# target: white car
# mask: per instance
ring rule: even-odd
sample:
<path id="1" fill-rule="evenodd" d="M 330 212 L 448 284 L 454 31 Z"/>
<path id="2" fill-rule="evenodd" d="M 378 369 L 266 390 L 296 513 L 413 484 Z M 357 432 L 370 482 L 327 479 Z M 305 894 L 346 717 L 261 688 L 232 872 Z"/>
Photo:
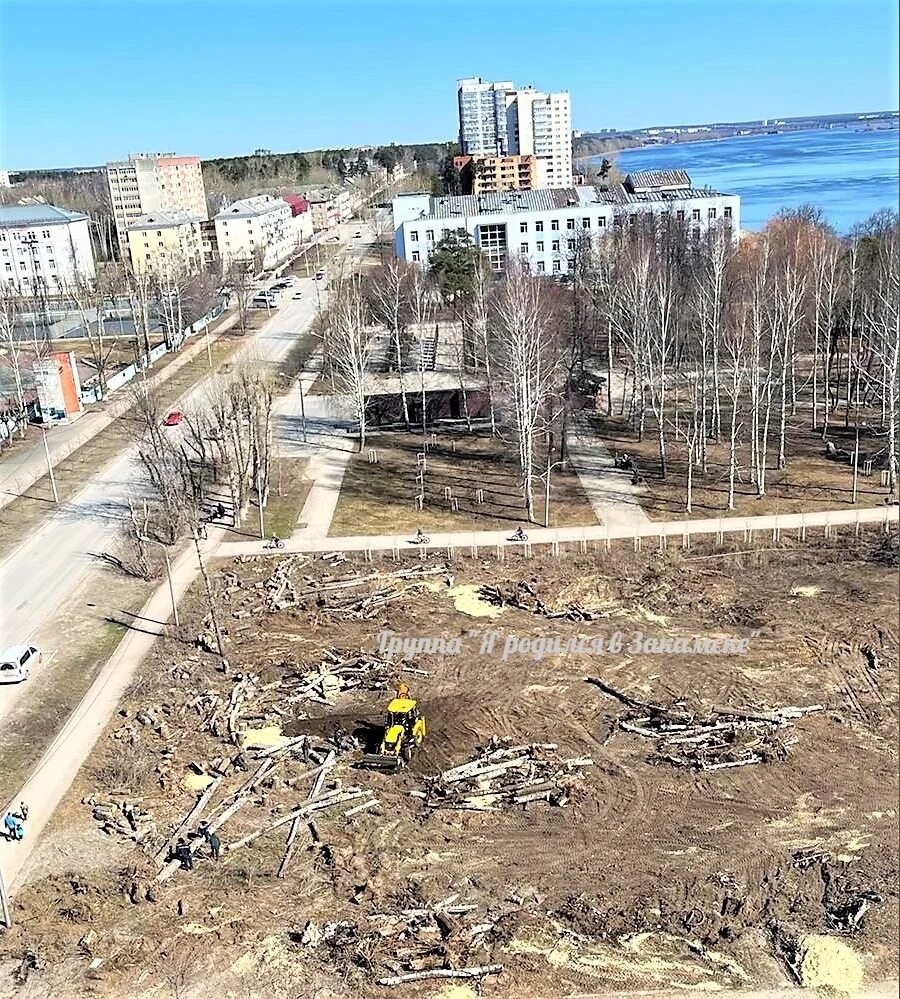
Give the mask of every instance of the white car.
<path id="1" fill-rule="evenodd" d="M 17 683 L 28 679 L 31 666 L 39 664 L 42 660 L 42 653 L 35 646 L 17 645 L 7 649 L 0 658 L 0 684 Z"/>
<path id="2" fill-rule="evenodd" d="M 292 299 L 295 300 L 299 300 L 303 298 L 303 294 L 302 291 L 297 291 L 292 295 Z"/>

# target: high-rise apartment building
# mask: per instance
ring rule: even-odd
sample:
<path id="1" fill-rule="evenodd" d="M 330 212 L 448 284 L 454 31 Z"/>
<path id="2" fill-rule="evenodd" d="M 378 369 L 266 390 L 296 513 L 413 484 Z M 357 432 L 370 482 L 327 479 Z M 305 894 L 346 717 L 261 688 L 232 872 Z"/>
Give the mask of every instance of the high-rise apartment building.
<path id="1" fill-rule="evenodd" d="M 516 155 L 537 157 L 536 187 L 565 187 L 572 184 L 571 106 L 568 92 L 548 93 L 530 88 L 516 88 L 512 82 L 489 82 L 474 77 L 458 81 L 460 153 L 478 158 Z"/>
<path id="2" fill-rule="evenodd" d="M 195 156 L 179 156 L 167 154 L 131 154 L 127 160 L 107 163 L 107 173 L 113 212 L 122 259 L 127 259 L 129 248 L 128 227 L 149 213 L 171 210 L 181 210 L 206 221 L 208 214 L 200 158 Z"/>

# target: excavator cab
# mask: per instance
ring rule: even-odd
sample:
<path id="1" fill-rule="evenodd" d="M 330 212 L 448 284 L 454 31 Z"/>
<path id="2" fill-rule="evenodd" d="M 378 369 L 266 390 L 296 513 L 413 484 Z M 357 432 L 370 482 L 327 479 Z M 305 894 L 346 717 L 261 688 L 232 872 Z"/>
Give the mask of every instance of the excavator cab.
<path id="1" fill-rule="evenodd" d="M 384 732 L 379 752 L 375 754 L 366 754 L 362 762 L 364 766 L 388 770 L 396 770 L 409 761 L 414 750 L 424 742 L 426 734 L 426 721 L 424 715 L 420 712 L 417 701 L 411 696 L 408 686 L 401 682 L 396 695 L 387 705 Z"/>

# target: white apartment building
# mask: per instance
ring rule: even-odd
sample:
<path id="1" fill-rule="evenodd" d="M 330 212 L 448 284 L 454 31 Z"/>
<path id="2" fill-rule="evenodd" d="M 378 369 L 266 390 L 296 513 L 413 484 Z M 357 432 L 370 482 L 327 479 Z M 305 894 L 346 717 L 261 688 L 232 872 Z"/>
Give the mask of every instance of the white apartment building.
<path id="1" fill-rule="evenodd" d="M 518 88 L 511 82 L 488 82 L 476 77 L 458 80 L 459 130 L 460 151 L 463 155 L 482 156 L 533 155 L 537 158 L 537 187 L 568 187 L 572 182 L 571 104 L 568 92 L 547 93 L 530 88 Z"/>
<path id="2" fill-rule="evenodd" d="M 227 270 L 233 263 L 245 263 L 256 269 L 271 269 L 286 259 L 295 251 L 298 241 L 298 229 L 294 222 L 290 205 L 282 199 L 262 195 L 236 201 L 222 209 L 215 217 L 216 240 L 223 270 Z"/>
<path id="3" fill-rule="evenodd" d="M 95 271 L 88 216 L 46 204 L 0 206 L 0 280 L 25 296 L 44 293 L 54 294 L 79 281 L 93 281 Z"/>
<path id="4" fill-rule="evenodd" d="M 149 271 L 161 276 L 197 272 L 204 268 L 203 244 L 200 217 L 184 210 L 172 209 L 167 211 L 148 213 L 131 224 L 128 230 L 128 239 L 130 256 L 135 272 Z"/>
<path id="5" fill-rule="evenodd" d="M 174 209 L 188 212 L 200 219 L 208 219 L 208 212 L 200 158 L 195 156 L 180 156 L 166 154 L 131 154 L 127 160 L 107 163 L 107 176 L 122 260 L 128 260 L 128 227 L 149 213 Z"/>
<path id="6" fill-rule="evenodd" d="M 624 183 L 607 189 L 587 186 L 448 197 L 419 194 L 399 195 L 393 202 L 396 253 L 399 259 L 427 267 L 435 246 L 453 230 L 468 233 L 473 243 L 483 251 L 495 271 L 503 270 L 510 258 L 528 262 L 535 274 L 567 274 L 581 232 L 589 232 L 593 239 L 637 222 L 641 215 L 670 213 L 699 237 L 711 226 L 725 226 L 736 240 L 740 230 L 740 196 L 693 188 L 684 170 L 643 172 L 629 175 Z"/>

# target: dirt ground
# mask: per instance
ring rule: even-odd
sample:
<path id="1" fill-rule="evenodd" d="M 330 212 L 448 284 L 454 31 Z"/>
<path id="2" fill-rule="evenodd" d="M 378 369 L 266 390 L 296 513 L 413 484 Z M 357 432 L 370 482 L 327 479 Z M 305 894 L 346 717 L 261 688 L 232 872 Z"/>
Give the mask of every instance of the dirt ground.
<path id="1" fill-rule="evenodd" d="M 526 521 L 518 480 L 515 445 L 491 437 L 488 431 L 462 432 L 441 431 L 428 453 L 424 485 L 425 502 L 421 512 L 414 508 L 414 498 L 420 488 L 416 481 L 418 453 L 422 451 L 422 437 L 414 434 L 384 432 L 371 438 L 369 446 L 377 450 L 378 464 L 369 464 L 367 453 L 353 455 L 346 471 L 339 500 L 329 533 L 337 536 L 410 530 L 419 527 L 427 531 L 480 529 L 513 527 Z M 596 519 L 575 472 L 557 467 L 551 474 L 550 527 L 597 523 Z M 536 518 L 543 523 L 544 487 L 542 480 L 535 481 Z M 452 511 L 444 492 L 447 488 L 458 501 L 458 511 Z M 476 502 L 477 489 L 483 490 L 483 503 Z M 544 467 L 538 456 L 538 472 Z"/>
<path id="2" fill-rule="evenodd" d="M 777 453 L 777 433 L 770 444 L 766 477 L 767 495 L 761 498 L 756 495 L 756 486 L 749 479 L 749 443 L 738 448 L 739 473 L 736 479 L 734 511 L 728 511 L 729 451 L 727 440 L 709 445 L 708 473 L 694 468 L 691 517 L 707 518 L 718 515 L 756 515 L 770 513 L 789 513 L 840 508 L 852 502 L 853 468 L 845 462 L 830 461 L 825 456 L 821 433 L 811 431 L 808 419 L 798 417 L 790 420 L 787 430 L 786 449 L 787 467 L 783 470 L 774 469 Z M 641 506 L 652 519 L 662 520 L 685 517 L 687 449 L 683 441 L 670 440 L 669 445 L 669 471 L 665 481 L 659 474 L 658 448 L 652 419 L 648 421 L 644 440 L 640 442 L 627 419 L 594 417 L 598 431 L 611 450 L 632 455 L 648 489 L 640 497 Z M 886 494 L 877 469 L 869 476 L 864 475 L 861 465 L 858 480 L 858 505 L 874 506 L 883 502 Z M 855 446 L 855 431 L 836 421 L 827 436 L 837 447 L 852 453 Z M 865 430 L 860 434 L 860 454 L 875 453 L 884 447 L 884 437 L 877 437 Z"/>
<path id="3" fill-rule="evenodd" d="M 464 982 L 425 981 L 388 990 L 377 979 L 415 969 L 502 965 L 482 983 L 483 996 L 625 995 L 643 990 L 768 988 L 792 982 L 789 965 L 810 933 L 850 952 L 868 983 L 896 978 L 898 932 L 897 755 L 898 717 L 897 544 L 874 533 L 864 538 L 738 554 L 694 547 L 689 553 L 584 555 L 539 559 L 425 561 L 437 573 L 398 585 L 383 575 L 421 564 L 301 557 L 236 559 L 215 567 L 231 672 L 190 640 L 209 628 L 199 588 L 184 607 L 184 641 L 162 641 L 53 822 L 28 881 L 15 898 L 16 927 L 0 939 L 0 994 L 21 996 L 347 996 L 472 997 Z M 420 654 L 404 673 L 427 718 L 428 737 L 408 768 L 394 775 L 354 768 L 359 749 L 341 751 L 323 786 L 376 795 L 378 806 L 347 817 L 352 801 L 316 813 L 314 833 L 303 820 L 285 878 L 277 878 L 289 824 L 230 848 L 308 799 L 312 766 L 289 750 L 219 831 L 224 851 L 217 863 L 201 847 L 194 867 L 157 884 L 157 853 L 198 799 L 184 778 L 223 774 L 205 814 L 211 815 L 256 773 L 266 750 L 244 749 L 247 773 L 228 766 L 239 751 L 228 734 L 277 724 L 289 738 L 306 734 L 321 759 L 337 730 L 373 748 L 390 688 L 333 693 L 327 701 L 298 696 L 302 675 L 337 653 L 375 655 L 385 628 L 404 636 L 459 638 L 459 654 Z M 689 769 L 660 761 L 651 740 L 620 727 L 630 708 L 584 679 L 589 673 L 636 700 L 697 710 L 823 706 L 779 729 L 779 752 L 754 765 L 714 770 Z M 416 795 L 438 771 L 466 762 L 493 738 L 558 745 L 558 755 L 592 760 L 561 805 L 540 800 L 495 811 L 431 810 Z M 636 654 L 498 655 L 508 638 L 612 635 L 734 637 L 750 639 L 744 655 Z M 529 584 L 547 613 L 493 607 L 478 597 L 478 586 Z M 121 802 L 131 803 L 140 841 L 98 828 Z M 297 604 L 268 612 L 272 583 L 289 578 Z M 441 903 L 475 907 L 421 927 L 421 912 Z M 865 899 L 868 907 L 854 929 L 841 933 L 840 913 Z M 321 589 L 358 573 L 381 577 L 347 588 Z M 581 620 L 546 615 L 576 607 Z M 493 656 L 483 651 L 490 631 L 498 633 Z"/>

